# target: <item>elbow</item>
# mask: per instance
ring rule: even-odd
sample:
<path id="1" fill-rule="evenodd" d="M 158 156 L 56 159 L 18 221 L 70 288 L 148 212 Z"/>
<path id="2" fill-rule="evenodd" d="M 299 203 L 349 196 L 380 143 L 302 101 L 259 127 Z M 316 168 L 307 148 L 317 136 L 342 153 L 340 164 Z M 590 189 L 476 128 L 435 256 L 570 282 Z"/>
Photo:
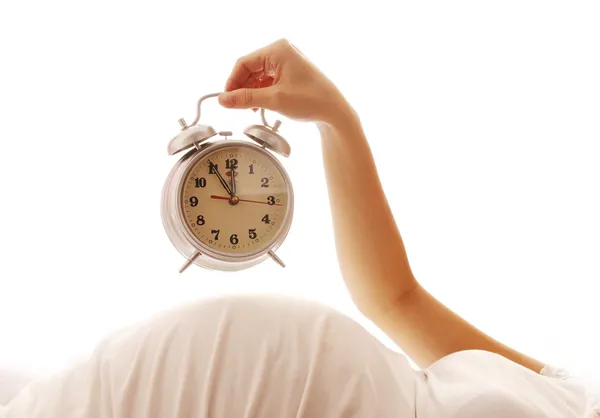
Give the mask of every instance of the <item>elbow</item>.
<path id="1" fill-rule="evenodd" d="M 399 284 L 392 286 L 387 289 L 383 289 L 366 298 L 358 296 L 353 298 L 354 303 L 361 314 L 372 321 L 376 321 L 383 316 L 388 316 L 392 311 L 396 311 L 400 308 L 411 305 L 411 301 L 418 295 L 418 291 L 421 287 L 417 280 L 412 277 L 403 280 L 401 285 Z"/>

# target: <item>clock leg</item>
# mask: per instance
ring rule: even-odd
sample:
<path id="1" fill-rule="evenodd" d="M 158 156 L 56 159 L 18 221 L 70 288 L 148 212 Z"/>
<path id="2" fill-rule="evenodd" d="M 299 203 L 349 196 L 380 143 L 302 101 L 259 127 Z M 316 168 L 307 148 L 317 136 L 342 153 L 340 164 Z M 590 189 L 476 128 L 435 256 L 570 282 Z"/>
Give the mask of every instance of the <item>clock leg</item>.
<path id="1" fill-rule="evenodd" d="M 269 251 L 268 253 L 275 262 L 277 262 L 280 266 L 285 268 L 285 264 L 283 262 L 273 251 Z"/>
<path id="2" fill-rule="evenodd" d="M 194 261 L 197 257 L 201 255 L 202 254 L 198 251 L 196 251 L 186 262 L 181 268 L 180 267 L 179 273 L 183 273 Z"/>

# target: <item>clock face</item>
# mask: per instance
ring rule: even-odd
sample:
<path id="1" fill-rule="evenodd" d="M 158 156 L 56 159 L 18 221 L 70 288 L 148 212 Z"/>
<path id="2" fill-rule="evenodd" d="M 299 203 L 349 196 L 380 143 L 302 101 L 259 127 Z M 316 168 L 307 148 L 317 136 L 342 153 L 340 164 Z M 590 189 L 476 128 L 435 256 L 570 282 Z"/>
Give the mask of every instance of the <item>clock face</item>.
<path id="1" fill-rule="evenodd" d="M 245 256 L 263 251 L 277 239 L 286 224 L 290 200 L 289 192 L 291 189 L 286 176 L 274 158 L 258 147 L 236 144 L 215 149 L 202 157 L 192 166 L 186 175 L 180 199 L 184 219 L 189 230 L 202 244 L 215 252 L 230 256 Z"/>

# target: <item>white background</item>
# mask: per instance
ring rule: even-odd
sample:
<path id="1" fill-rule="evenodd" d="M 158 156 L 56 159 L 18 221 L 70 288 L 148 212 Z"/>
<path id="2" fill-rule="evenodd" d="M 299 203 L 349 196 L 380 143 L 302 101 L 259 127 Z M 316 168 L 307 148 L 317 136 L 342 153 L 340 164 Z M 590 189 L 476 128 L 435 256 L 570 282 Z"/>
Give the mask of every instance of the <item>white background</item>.
<path id="1" fill-rule="evenodd" d="M 292 157 L 285 162 L 295 186 L 297 203 L 293 227 L 279 254 L 288 266 L 285 270 L 270 261 L 244 273 L 222 274 L 192 268 L 180 276 L 182 259 L 164 234 L 159 212 L 161 184 L 178 157 L 167 156 L 166 142 L 179 131 L 178 117 L 192 121 L 199 96 L 221 90 L 236 58 L 284 36 L 293 42 L 341 88 L 361 116 L 416 276 L 435 296 L 490 335 L 541 360 L 569 368 L 574 374 L 600 379 L 599 333 L 600 173 L 600 4 L 592 1 L 325 2 L 141 1 L 58 1 L 2 2 L 0 8 L 0 194 L 0 366 L 35 373 L 50 373 L 87 354 L 105 333 L 184 301 L 230 292 L 279 292 L 321 300 L 352 315 L 388 344 L 392 344 L 353 308 L 338 272 L 317 132 L 313 126 L 283 119 L 282 132 L 292 144 Z M 251 111 L 225 110 L 213 99 L 203 106 L 202 122 L 240 135 L 243 127 L 260 121 Z"/>

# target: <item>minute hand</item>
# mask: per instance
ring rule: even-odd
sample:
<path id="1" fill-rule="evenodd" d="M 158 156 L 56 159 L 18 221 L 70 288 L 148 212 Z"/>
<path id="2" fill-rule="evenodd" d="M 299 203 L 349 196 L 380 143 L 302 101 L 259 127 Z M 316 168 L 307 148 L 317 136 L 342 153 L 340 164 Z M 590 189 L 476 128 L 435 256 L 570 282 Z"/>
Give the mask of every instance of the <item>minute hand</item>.
<path id="1" fill-rule="evenodd" d="M 209 166 L 213 169 L 217 176 L 220 182 L 230 196 L 233 196 L 233 193 L 231 189 L 216 167 L 217 166 L 212 163 L 212 161 L 208 160 Z"/>
<path id="2" fill-rule="evenodd" d="M 236 174 L 233 164 L 230 172 L 231 180 L 231 186 L 232 196 L 233 196 L 237 194 L 236 187 L 236 178 L 235 180 Z"/>

